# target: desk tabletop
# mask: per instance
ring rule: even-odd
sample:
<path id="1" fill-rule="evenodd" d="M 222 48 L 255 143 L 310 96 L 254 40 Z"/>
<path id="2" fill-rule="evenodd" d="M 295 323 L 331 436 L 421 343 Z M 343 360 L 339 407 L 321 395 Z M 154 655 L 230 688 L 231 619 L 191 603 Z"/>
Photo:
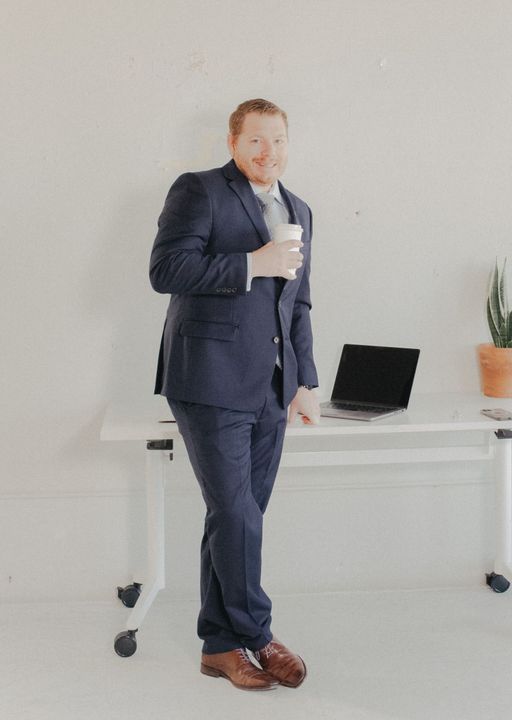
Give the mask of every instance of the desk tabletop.
<path id="1" fill-rule="evenodd" d="M 503 408 L 512 411 L 512 399 L 489 398 L 478 393 L 420 393 L 412 395 L 407 411 L 381 420 L 366 422 L 322 417 L 319 426 L 305 425 L 299 420 L 292 426 L 287 427 L 287 437 L 304 437 L 346 435 L 376 435 L 380 434 L 482 430 L 490 432 L 501 429 L 512 430 L 512 421 L 499 421 L 488 418 L 479 412 L 484 408 Z M 103 441 L 177 439 L 180 435 L 175 422 L 168 422 L 172 417 L 165 397 L 149 395 L 135 399 L 125 398 L 111 401 L 106 410 L 100 436 Z"/>

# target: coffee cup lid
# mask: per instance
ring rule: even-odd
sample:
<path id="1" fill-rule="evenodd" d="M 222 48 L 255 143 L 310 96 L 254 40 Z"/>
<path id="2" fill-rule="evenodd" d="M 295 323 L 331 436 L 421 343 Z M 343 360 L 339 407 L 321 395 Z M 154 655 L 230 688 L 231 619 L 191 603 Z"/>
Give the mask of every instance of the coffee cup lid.
<path id="1" fill-rule="evenodd" d="M 293 230 L 303 230 L 303 228 L 301 225 L 286 223 L 280 223 L 275 226 L 277 228 L 281 227 Z"/>

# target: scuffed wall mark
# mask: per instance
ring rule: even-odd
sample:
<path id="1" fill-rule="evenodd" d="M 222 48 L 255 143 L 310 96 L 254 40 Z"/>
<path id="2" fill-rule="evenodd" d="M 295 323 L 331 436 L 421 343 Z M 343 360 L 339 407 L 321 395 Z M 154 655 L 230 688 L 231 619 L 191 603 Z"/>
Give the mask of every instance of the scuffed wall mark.
<path id="1" fill-rule="evenodd" d="M 274 74 L 275 70 L 274 57 L 273 55 L 270 55 L 267 62 L 267 67 L 268 71 L 270 74 Z"/>
<path id="2" fill-rule="evenodd" d="M 8 582 L 11 583 L 12 581 L 12 576 L 9 575 L 8 578 Z"/>
<path id="3" fill-rule="evenodd" d="M 131 54 L 128 58 L 128 73 L 130 78 L 133 79 L 135 76 L 135 57 Z"/>
<path id="4" fill-rule="evenodd" d="M 189 55 L 188 69 L 194 72 L 198 72 L 207 75 L 206 64 L 206 58 L 204 53 L 199 52 L 195 52 Z"/>

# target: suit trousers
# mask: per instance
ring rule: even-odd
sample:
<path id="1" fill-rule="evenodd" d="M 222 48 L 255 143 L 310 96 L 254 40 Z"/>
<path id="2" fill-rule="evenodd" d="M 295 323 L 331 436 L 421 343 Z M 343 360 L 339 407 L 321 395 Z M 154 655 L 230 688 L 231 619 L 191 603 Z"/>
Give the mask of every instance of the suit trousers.
<path id="1" fill-rule="evenodd" d="M 200 579 L 201 605 L 197 628 L 199 637 L 203 640 L 203 652 L 207 654 L 224 652 L 243 647 L 254 651 L 263 648 L 271 639 L 271 601 L 261 587 L 261 556 L 263 516 L 271 495 L 281 456 L 286 423 L 286 412 L 282 402 L 282 372 L 276 365 L 264 403 L 257 411 L 244 412 L 167 398 L 183 439 L 206 505 L 206 514 L 201 549 L 201 575 Z"/>

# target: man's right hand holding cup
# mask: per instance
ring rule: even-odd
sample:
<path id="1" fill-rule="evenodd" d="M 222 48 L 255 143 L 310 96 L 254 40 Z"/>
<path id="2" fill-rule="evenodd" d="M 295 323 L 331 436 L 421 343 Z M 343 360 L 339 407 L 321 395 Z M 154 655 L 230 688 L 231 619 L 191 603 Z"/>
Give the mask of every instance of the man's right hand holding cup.
<path id="1" fill-rule="evenodd" d="M 298 240 L 287 240 L 277 243 L 274 241 L 269 242 L 257 250 L 252 252 L 252 277 L 273 277 L 277 276 L 289 280 L 296 279 L 295 270 L 301 267 L 303 258 L 302 254 L 299 250 L 304 244 Z"/>

